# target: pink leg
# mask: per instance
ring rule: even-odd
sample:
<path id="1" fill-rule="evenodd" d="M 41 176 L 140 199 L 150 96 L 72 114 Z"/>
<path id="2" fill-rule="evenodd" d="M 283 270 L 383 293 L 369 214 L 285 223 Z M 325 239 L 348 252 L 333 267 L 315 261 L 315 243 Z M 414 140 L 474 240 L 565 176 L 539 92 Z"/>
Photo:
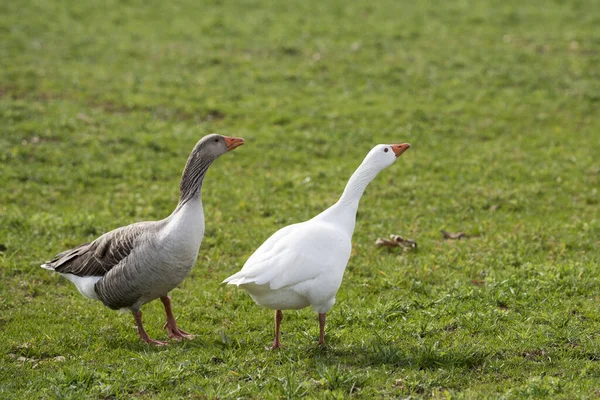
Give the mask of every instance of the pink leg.
<path id="1" fill-rule="evenodd" d="M 280 336 L 280 324 L 283 318 L 283 315 L 281 310 L 276 310 L 275 317 L 275 323 L 276 327 L 275 334 L 275 338 L 273 344 L 272 349 L 277 349 L 281 347 Z"/>
<path id="2" fill-rule="evenodd" d="M 184 331 L 177 327 L 176 321 L 171 308 L 171 301 L 169 296 L 162 296 L 160 298 L 164 306 L 166 314 L 166 322 L 163 327 L 163 329 L 167 329 L 170 338 L 176 340 L 180 340 L 184 338 L 192 339 L 194 336 Z"/>
<path id="3" fill-rule="evenodd" d="M 322 345 L 324 344 L 324 334 L 326 319 L 326 313 L 319 313 L 319 317 L 320 333 L 318 345 Z"/>
<path id="4" fill-rule="evenodd" d="M 139 335 L 141 340 L 149 344 L 155 344 L 153 345 L 163 346 L 168 344 L 167 342 L 163 342 L 161 341 L 155 340 L 149 337 L 143 327 L 142 320 L 142 312 L 140 311 L 136 311 L 138 312 L 133 312 L 133 314 L 138 330 Z"/>

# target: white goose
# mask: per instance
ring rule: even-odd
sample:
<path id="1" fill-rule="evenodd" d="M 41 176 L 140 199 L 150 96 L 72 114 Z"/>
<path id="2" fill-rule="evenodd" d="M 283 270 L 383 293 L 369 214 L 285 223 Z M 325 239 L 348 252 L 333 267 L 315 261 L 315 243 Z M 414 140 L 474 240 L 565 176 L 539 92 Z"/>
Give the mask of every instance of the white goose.
<path id="1" fill-rule="evenodd" d="M 141 306 L 157 298 L 161 298 L 166 314 L 166 322 L 163 328 L 167 330 L 170 338 L 177 340 L 194 337 L 178 327 L 171 308 L 171 301 L 168 293 L 182 282 L 195 264 L 204 232 L 204 216 L 201 198 L 202 183 L 207 169 L 219 156 L 243 144 L 243 139 L 212 134 L 204 137 L 196 144 L 187 161 L 180 184 L 180 200 L 172 214 L 163 220 L 142 222 L 119 228 L 104 234 L 95 240 L 59 254 L 41 267 L 54 270 L 72 282 L 84 297 L 99 300 L 111 309 L 128 309 L 132 311 L 141 340 L 151 344 L 164 345 L 168 343 L 151 339 L 143 329 Z"/>
<path id="2" fill-rule="evenodd" d="M 332 307 L 351 253 L 351 240 L 355 225 L 356 214 L 360 199 L 366 187 L 380 171 L 391 165 L 411 145 L 405 144 L 377 145 L 368 154 L 350 179 L 340 199 L 334 205 L 308 221 L 287 226 L 276 232 L 257 249 L 246 262 L 241 271 L 225 279 L 224 283 L 240 286 L 245 289 L 257 304 L 275 310 L 275 338 L 273 344 L 274 349 L 280 347 L 280 325 L 283 315 L 281 309 L 301 309 L 311 305 L 319 315 L 320 334 L 318 343 L 323 345 L 326 314 Z"/>

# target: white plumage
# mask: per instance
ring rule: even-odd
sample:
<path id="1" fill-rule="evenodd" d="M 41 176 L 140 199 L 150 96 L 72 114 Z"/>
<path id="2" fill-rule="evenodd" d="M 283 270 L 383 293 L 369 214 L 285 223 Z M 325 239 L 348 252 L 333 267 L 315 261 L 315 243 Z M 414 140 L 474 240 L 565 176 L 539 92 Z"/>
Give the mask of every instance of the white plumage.
<path id="1" fill-rule="evenodd" d="M 280 348 L 279 329 L 283 309 L 300 309 L 310 305 L 319 314 L 320 328 L 320 344 L 324 343 L 325 316 L 335 302 L 335 296 L 341 284 L 344 272 L 350 257 L 352 245 L 351 240 L 354 229 L 357 208 L 361 197 L 367 185 L 379 172 L 394 162 L 397 157 L 410 147 L 407 143 L 396 145 L 378 145 L 372 149 L 350 179 L 339 201 L 326 210 L 310 220 L 282 228 L 263 243 L 246 262 L 241 271 L 227 278 L 224 282 L 239 286 L 246 290 L 255 302 L 262 306 L 276 310 L 276 336 L 272 348 Z"/>

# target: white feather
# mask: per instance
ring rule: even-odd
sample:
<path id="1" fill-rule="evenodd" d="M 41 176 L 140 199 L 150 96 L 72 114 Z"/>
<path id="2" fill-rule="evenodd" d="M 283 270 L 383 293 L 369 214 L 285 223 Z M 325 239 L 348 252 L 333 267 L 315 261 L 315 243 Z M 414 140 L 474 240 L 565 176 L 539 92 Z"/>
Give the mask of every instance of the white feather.
<path id="1" fill-rule="evenodd" d="M 90 299 L 99 300 L 94 288 L 95 283 L 103 277 L 101 276 L 90 276 L 82 277 L 75 275 L 67 273 L 58 273 L 73 283 L 82 295 Z"/>
<path id="2" fill-rule="evenodd" d="M 341 198 L 336 204 L 310 220 L 282 228 L 265 241 L 246 262 L 240 271 L 224 280 L 225 283 L 239 286 L 246 290 L 257 304 L 276 310 L 303 308 L 310 305 L 319 313 L 325 313 L 330 310 L 335 301 L 335 296 L 341 284 L 344 272 L 351 253 L 351 238 L 354 230 L 356 213 L 360 198 L 369 182 L 383 169 L 395 161 L 394 152 L 386 145 L 377 145 L 367 156 L 361 165 L 351 177 Z"/>
<path id="3" fill-rule="evenodd" d="M 351 252 L 351 241 L 347 233 L 330 223 L 313 219 L 306 222 L 286 227 L 277 232 L 262 245 L 247 261 L 241 271 L 225 280 L 225 282 L 244 287 L 258 304 L 273 309 L 299 309 L 311 305 L 320 312 L 328 311 L 342 280 L 343 274 Z"/>

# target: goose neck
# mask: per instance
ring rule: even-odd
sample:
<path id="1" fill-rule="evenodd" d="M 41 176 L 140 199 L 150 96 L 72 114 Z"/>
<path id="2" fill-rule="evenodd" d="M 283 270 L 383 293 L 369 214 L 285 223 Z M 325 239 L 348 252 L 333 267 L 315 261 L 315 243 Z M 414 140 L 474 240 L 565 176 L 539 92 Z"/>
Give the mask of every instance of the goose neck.
<path id="1" fill-rule="evenodd" d="M 371 166 L 363 162 L 350 178 L 340 199 L 331 207 L 319 215 L 318 218 L 330 221 L 344 229 L 351 236 L 355 226 L 356 218 L 356 214 L 361 197 L 371 180 L 373 180 L 379 171 Z"/>
<path id="2" fill-rule="evenodd" d="M 201 154 L 194 150 L 190 155 L 183 171 L 180 186 L 180 196 L 179 205 L 183 205 L 192 199 L 201 197 L 201 191 L 204 178 L 207 171 L 214 159 Z"/>
<path id="3" fill-rule="evenodd" d="M 354 214 L 356 213 L 360 200 L 367 186 L 375 177 L 379 171 L 371 166 L 363 162 L 350 178 L 337 204 L 341 207 L 353 210 Z"/>

